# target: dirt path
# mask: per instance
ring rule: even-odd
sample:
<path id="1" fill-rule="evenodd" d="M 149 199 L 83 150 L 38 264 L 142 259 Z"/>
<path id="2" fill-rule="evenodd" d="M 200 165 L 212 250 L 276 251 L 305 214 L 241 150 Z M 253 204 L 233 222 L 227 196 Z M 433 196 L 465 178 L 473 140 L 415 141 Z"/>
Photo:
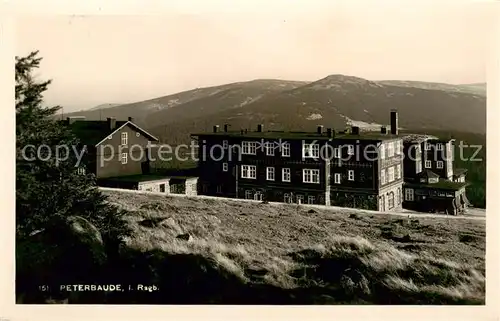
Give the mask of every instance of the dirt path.
<path id="1" fill-rule="evenodd" d="M 424 213 L 406 210 L 395 212 L 383 212 L 360 209 L 339 207 L 334 206 L 316 205 L 302 204 L 301 207 L 308 208 L 317 208 L 323 210 L 346 213 L 356 213 L 368 215 L 387 215 L 411 217 L 428 217 L 452 219 L 484 220 L 486 219 L 485 210 L 483 209 L 472 208 L 468 209 L 466 214 L 456 216 L 452 215 L 438 214 Z M 133 190 L 100 187 L 98 188 L 104 191 L 111 191 L 127 193 L 142 194 L 160 195 L 168 197 L 181 197 L 188 198 L 209 199 L 236 202 L 249 202 L 260 203 L 260 201 L 240 199 L 217 197 L 201 195 L 193 196 L 187 196 L 183 194 L 168 194 L 156 192 L 152 192 Z M 270 205 L 283 206 L 299 206 L 295 204 L 289 204 L 274 202 L 269 202 Z"/>

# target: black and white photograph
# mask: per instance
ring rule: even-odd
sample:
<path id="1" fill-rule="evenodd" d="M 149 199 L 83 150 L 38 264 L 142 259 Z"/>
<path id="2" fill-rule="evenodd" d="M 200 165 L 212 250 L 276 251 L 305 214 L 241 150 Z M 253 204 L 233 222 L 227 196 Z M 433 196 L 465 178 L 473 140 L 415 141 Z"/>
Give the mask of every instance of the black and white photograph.
<path id="1" fill-rule="evenodd" d="M 234 10 L 215 6 L 194 13 L 163 10 L 156 14 L 75 14 L 18 16 L 13 22 L 15 33 L 15 151 L 15 305 L 253 305 L 262 306 L 358 305 L 401 306 L 486 305 L 486 264 L 487 102 L 490 98 L 489 65 L 498 16 L 496 3 L 484 1 L 430 2 L 293 1 L 251 5 L 238 9 L 234 0 Z"/>

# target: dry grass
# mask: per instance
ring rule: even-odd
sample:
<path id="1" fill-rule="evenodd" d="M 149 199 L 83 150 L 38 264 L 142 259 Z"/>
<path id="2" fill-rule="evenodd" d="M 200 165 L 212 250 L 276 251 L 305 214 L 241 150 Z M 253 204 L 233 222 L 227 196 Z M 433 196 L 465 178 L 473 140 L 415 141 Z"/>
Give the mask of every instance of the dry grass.
<path id="1" fill-rule="evenodd" d="M 110 201 L 131 212 L 128 219 L 135 232 L 127 242 L 128 248 L 141 253 L 155 253 L 154 265 L 162 264 L 162 260 L 170 262 L 168 272 L 178 274 L 178 280 L 164 281 L 166 271 L 160 269 L 154 281 L 169 287 L 183 287 L 182 291 L 200 291 L 179 281 L 181 277 L 197 279 L 198 286 L 214 273 L 218 281 L 202 291 L 218 291 L 209 298 L 185 299 L 186 303 L 289 303 L 299 304 L 318 303 L 421 304 L 484 304 L 485 286 L 485 222 L 480 220 L 468 220 L 441 218 L 409 218 L 399 216 L 360 214 L 354 217 L 348 213 L 339 213 L 318 209 L 311 214 L 307 208 L 291 205 L 262 204 L 223 200 L 193 199 L 106 191 Z M 144 220 L 156 221 L 155 226 L 147 227 L 141 225 Z M 179 234 L 188 233 L 191 237 L 189 241 L 176 238 Z M 229 288 L 239 292 L 237 296 L 225 295 Z"/>

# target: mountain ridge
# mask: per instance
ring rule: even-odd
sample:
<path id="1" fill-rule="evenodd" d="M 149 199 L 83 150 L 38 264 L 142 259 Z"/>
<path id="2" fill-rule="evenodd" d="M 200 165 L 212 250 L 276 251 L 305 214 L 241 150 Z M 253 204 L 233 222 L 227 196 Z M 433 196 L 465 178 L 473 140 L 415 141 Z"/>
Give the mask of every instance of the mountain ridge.
<path id="1" fill-rule="evenodd" d="M 400 112 L 400 126 L 408 128 L 455 130 L 468 132 L 485 133 L 486 123 L 486 96 L 473 91 L 465 85 L 455 85 L 407 81 L 373 81 L 358 77 L 336 74 L 332 74 L 315 81 L 297 81 L 273 79 L 258 79 L 215 86 L 194 89 L 139 102 L 101 109 L 68 114 L 67 116 L 85 116 L 89 119 L 112 117 L 119 119 L 125 119 L 130 116 L 135 118 L 136 122 L 150 130 L 164 141 L 172 143 L 180 143 L 189 140 L 189 132 L 209 130 L 215 124 L 229 123 L 235 128 L 254 128 L 259 122 L 275 130 L 313 130 L 317 124 L 343 129 L 348 125 L 357 124 L 364 128 L 377 129 L 380 125 L 388 123 L 389 110 L 396 107 Z"/>

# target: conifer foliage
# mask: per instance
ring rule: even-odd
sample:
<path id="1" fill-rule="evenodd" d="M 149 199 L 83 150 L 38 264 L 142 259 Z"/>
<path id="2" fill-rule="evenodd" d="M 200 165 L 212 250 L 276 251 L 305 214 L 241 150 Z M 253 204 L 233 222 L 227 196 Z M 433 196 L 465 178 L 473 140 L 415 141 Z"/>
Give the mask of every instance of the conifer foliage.
<path id="1" fill-rule="evenodd" d="M 16 222 L 18 240 L 63 222 L 68 216 L 82 216 L 98 228 L 104 240 L 119 241 L 130 232 L 122 218 L 124 213 L 108 203 L 96 186 L 95 177 L 87 172 L 83 175 L 78 173 L 77 152 L 81 154 L 81 147 L 77 147 L 78 141 L 67 128 L 57 120 L 55 115 L 60 107 L 46 107 L 43 103 L 43 95 L 52 81 L 40 81 L 34 74 L 42 59 L 37 50 L 24 57 L 16 57 L 15 71 L 16 137 Z"/>

